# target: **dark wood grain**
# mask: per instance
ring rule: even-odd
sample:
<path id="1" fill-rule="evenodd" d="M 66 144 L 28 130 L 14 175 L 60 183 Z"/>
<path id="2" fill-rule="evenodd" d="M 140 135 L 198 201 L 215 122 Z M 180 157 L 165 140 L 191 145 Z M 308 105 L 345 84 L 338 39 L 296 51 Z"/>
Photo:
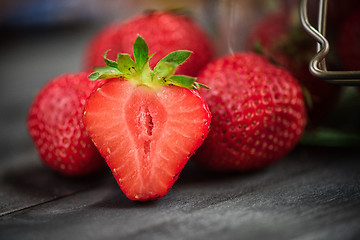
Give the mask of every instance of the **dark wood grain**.
<path id="1" fill-rule="evenodd" d="M 93 179 L 91 183 L 79 182 L 72 184 L 70 180 L 62 178 L 36 164 L 32 167 L 21 167 L 21 174 L 16 174 L 9 178 L 14 169 L 1 167 L 1 188 L 7 198 L 1 201 L 2 206 L 19 207 L 12 202 L 21 198 L 23 204 L 30 204 L 27 208 L 3 214 L 0 219 L 0 239 L 20 239 L 26 235 L 26 239 L 44 239 L 51 235 L 53 239 L 62 239 L 67 236 L 72 236 L 77 239 L 103 239 L 107 237 L 117 239 L 261 239 L 288 239 L 292 238 L 309 239 L 355 239 L 360 236 L 359 224 L 360 220 L 360 168 L 359 155 L 356 150 L 339 151 L 332 149 L 298 147 L 296 150 L 276 164 L 264 170 L 245 174 L 217 174 L 205 171 L 190 163 L 184 170 L 176 184 L 164 198 L 153 202 L 145 203 L 132 202 L 123 195 L 110 174 Z M 27 175 L 32 177 L 28 181 L 24 181 Z"/>

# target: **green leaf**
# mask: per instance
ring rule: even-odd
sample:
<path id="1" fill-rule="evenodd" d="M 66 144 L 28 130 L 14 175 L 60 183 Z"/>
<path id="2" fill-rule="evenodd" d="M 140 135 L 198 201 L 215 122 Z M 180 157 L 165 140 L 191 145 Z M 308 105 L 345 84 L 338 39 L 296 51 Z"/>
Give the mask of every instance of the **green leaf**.
<path id="1" fill-rule="evenodd" d="M 134 43 L 133 47 L 133 51 L 135 62 L 136 65 L 139 72 L 141 72 L 148 61 L 148 47 L 144 39 L 139 35 L 138 36 Z"/>
<path id="2" fill-rule="evenodd" d="M 88 76 L 89 80 L 94 81 L 99 79 L 100 75 L 100 73 L 98 72 L 94 72 L 92 73 Z"/>
<path id="3" fill-rule="evenodd" d="M 176 64 L 174 64 L 170 62 L 159 62 L 155 67 L 153 71 L 155 76 L 159 78 L 167 78 L 174 74 L 176 69 Z"/>
<path id="4" fill-rule="evenodd" d="M 154 69 L 155 76 L 162 78 L 166 78 L 174 74 L 178 65 L 182 63 L 190 56 L 191 52 L 186 50 L 179 50 L 171 53 L 166 56 L 158 62 Z"/>
<path id="5" fill-rule="evenodd" d="M 195 89 L 199 89 L 201 86 L 201 88 L 210 89 L 209 87 L 203 84 L 196 82 L 193 84 L 195 85 Z"/>
<path id="6" fill-rule="evenodd" d="M 90 74 L 88 78 L 93 81 L 100 79 L 104 79 L 115 78 L 119 77 L 123 75 L 118 69 L 110 67 L 97 67 L 93 69 L 97 70 L 96 71 Z"/>
<path id="7" fill-rule="evenodd" d="M 188 59 L 191 53 L 191 51 L 183 50 L 177 50 L 179 51 L 175 51 L 169 54 L 159 61 L 159 63 L 165 62 L 172 63 L 178 65 L 182 63 L 187 59 Z"/>
<path id="8" fill-rule="evenodd" d="M 172 76 L 166 80 L 168 84 L 170 84 L 174 85 L 191 89 L 194 89 L 193 83 L 194 84 L 196 80 L 196 78 L 182 75 L 174 75 Z"/>
<path id="9" fill-rule="evenodd" d="M 107 55 L 108 51 L 111 51 L 109 50 L 107 50 L 104 54 L 104 60 L 106 65 L 110 67 L 117 68 L 118 66 L 117 62 L 109 59 L 108 60 Z"/>
<path id="10" fill-rule="evenodd" d="M 151 53 L 153 54 L 149 55 L 148 60 L 150 60 L 155 54 L 156 53 Z"/>
<path id="11" fill-rule="evenodd" d="M 165 79 L 165 83 L 168 85 L 174 85 L 187 88 L 190 89 L 198 90 L 200 87 L 208 89 L 210 89 L 209 87 L 203 84 L 196 82 L 196 78 L 182 75 L 174 75 L 169 78 Z"/>
<path id="12" fill-rule="evenodd" d="M 132 60 L 130 55 L 128 54 L 118 54 L 117 62 L 118 68 L 123 74 L 127 75 L 131 75 L 134 73 L 135 69 L 135 62 Z"/>

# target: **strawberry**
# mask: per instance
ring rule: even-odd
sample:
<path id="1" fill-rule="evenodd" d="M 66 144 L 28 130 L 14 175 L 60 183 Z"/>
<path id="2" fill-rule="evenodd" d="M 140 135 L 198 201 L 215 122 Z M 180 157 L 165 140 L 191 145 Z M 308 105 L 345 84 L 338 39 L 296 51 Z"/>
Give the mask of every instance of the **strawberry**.
<path id="1" fill-rule="evenodd" d="M 108 54 L 110 59 L 115 59 L 117 53 L 127 53 L 132 54 L 132 45 L 138 34 L 147 40 L 149 46 L 149 50 L 155 54 L 150 61 L 150 67 L 153 68 L 157 62 L 161 59 L 168 53 L 177 50 L 181 50 L 185 49 L 193 52 L 189 59 L 182 65 L 178 69 L 177 74 L 183 74 L 191 76 L 196 76 L 199 71 L 211 60 L 213 53 L 213 49 L 209 38 L 199 25 L 196 24 L 190 17 L 174 13 L 163 11 L 154 11 L 138 15 L 124 22 L 116 22 L 107 26 L 94 36 L 86 51 L 85 66 L 86 70 L 91 70 L 95 66 L 104 66 L 102 56 L 105 51 L 112 49 Z"/>
<path id="2" fill-rule="evenodd" d="M 105 61 L 108 67 L 98 68 L 96 72 L 90 75 L 89 79 L 110 78 L 118 77 L 107 81 L 102 86 L 92 92 L 86 104 L 83 119 L 86 128 L 95 145 L 105 159 L 120 187 L 127 197 L 132 200 L 144 201 L 157 199 L 165 195 L 177 179 L 179 174 L 192 154 L 196 151 L 208 134 L 210 121 L 210 112 L 205 102 L 196 89 L 205 86 L 195 82 L 195 78 L 179 75 L 172 75 L 176 70 L 176 66 L 182 63 L 190 55 L 190 51 L 174 51 L 161 60 L 152 71 L 149 65 L 148 47 L 143 38 L 139 36 L 134 43 L 134 62 L 129 54 L 119 54 L 116 62 L 109 59 L 104 55 Z"/>
<path id="3" fill-rule="evenodd" d="M 36 96 L 28 114 L 27 125 L 30 134 L 41 158 L 46 165 L 52 169 L 64 175 L 73 176 L 87 175 L 101 170 L 105 165 L 104 161 L 93 144 L 88 136 L 82 121 L 82 113 L 86 100 L 96 83 L 89 81 L 87 77 L 88 73 L 68 73 L 59 76 L 47 83 Z"/>
<path id="4" fill-rule="evenodd" d="M 285 70 L 270 63 L 262 56 L 252 53 L 236 53 L 236 54 L 223 57 L 208 64 L 198 76 L 198 80 L 204 82 L 210 87 L 212 91 L 204 91 L 203 95 L 208 104 L 212 114 L 211 131 L 196 155 L 199 163 L 207 168 L 218 171 L 245 171 L 263 167 L 281 158 L 295 146 L 303 132 L 306 122 L 306 111 L 300 86 L 291 74 Z"/>
<path id="5" fill-rule="evenodd" d="M 329 84 L 324 81 L 313 76 L 309 70 L 309 63 L 312 57 L 316 52 L 314 40 L 307 36 L 300 24 L 297 17 L 284 11 L 269 14 L 256 26 L 249 39 L 248 46 L 248 50 L 254 50 L 254 46 L 258 48 L 257 51 L 261 51 L 267 58 L 278 65 L 285 67 L 300 83 L 303 89 L 306 99 L 309 122 L 307 127 L 312 128 L 322 124 L 334 109 L 339 97 L 341 88 L 337 86 Z"/>

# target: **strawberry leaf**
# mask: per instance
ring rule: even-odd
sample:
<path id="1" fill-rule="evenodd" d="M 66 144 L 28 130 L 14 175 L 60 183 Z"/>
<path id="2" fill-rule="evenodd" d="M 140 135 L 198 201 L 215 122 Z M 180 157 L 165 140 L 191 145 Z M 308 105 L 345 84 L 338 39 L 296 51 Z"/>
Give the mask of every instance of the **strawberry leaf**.
<path id="1" fill-rule="evenodd" d="M 134 73 L 136 65 L 134 61 L 132 60 L 130 55 L 128 54 L 118 54 L 117 63 L 118 68 L 122 73 L 126 75 L 130 75 Z"/>
<path id="2" fill-rule="evenodd" d="M 175 51 L 169 54 L 162 59 L 160 60 L 158 64 L 161 63 L 165 62 L 172 63 L 178 65 L 182 63 L 190 57 L 191 51 L 183 50 L 177 50 L 179 51 Z"/>
<path id="3" fill-rule="evenodd" d="M 169 84 L 178 86 L 187 88 L 192 89 L 195 87 L 193 86 L 196 80 L 196 78 L 182 75 L 174 75 L 167 79 L 166 78 L 166 82 Z"/>
<path id="4" fill-rule="evenodd" d="M 91 73 L 88 78 L 92 81 L 94 81 L 100 79 L 106 79 L 120 77 L 122 74 L 118 69 L 110 67 L 97 67 L 93 69 L 95 69 L 95 72 Z"/>
<path id="5" fill-rule="evenodd" d="M 196 82 L 194 83 L 195 89 L 199 89 L 201 87 L 207 89 L 211 89 L 209 87 L 203 84 Z"/>
<path id="6" fill-rule="evenodd" d="M 155 76 L 159 78 L 166 78 L 172 76 L 175 72 L 176 68 L 176 64 L 175 64 L 171 62 L 159 62 L 155 67 L 153 71 Z"/>
<path id="7" fill-rule="evenodd" d="M 92 81 L 94 81 L 100 79 L 100 73 L 98 72 L 94 72 L 92 73 L 87 77 Z"/>
<path id="8" fill-rule="evenodd" d="M 168 85 L 175 85 L 180 87 L 184 87 L 190 89 L 198 90 L 200 87 L 208 89 L 210 89 L 209 87 L 203 84 L 196 82 L 196 78 L 182 75 L 174 75 L 169 78 L 165 79 L 164 82 Z"/>
<path id="9" fill-rule="evenodd" d="M 107 50 L 104 54 L 104 60 L 106 65 L 110 67 L 117 68 L 118 66 L 117 62 L 114 61 L 107 58 L 107 53 L 111 50 Z"/>
<path id="10" fill-rule="evenodd" d="M 182 63 L 190 56 L 191 52 L 186 50 L 179 50 L 171 53 L 166 56 L 158 62 L 153 71 L 154 71 L 154 76 L 158 77 L 159 78 L 166 78 L 174 74 L 178 65 Z"/>
<path id="11" fill-rule="evenodd" d="M 148 46 L 145 41 L 142 37 L 138 35 L 138 36 L 134 43 L 133 48 L 133 52 L 136 66 L 138 71 L 141 72 L 148 61 Z"/>
<path id="12" fill-rule="evenodd" d="M 190 56 L 191 52 L 186 50 L 179 50 L 171 53 L 166 56 L 158 62 L 153 71 L 154 72 L 154 76 L 161 79 L 162 78 L 167 78 L 171 76 L 175 73 L 177 66 L 182 63 Z"/>

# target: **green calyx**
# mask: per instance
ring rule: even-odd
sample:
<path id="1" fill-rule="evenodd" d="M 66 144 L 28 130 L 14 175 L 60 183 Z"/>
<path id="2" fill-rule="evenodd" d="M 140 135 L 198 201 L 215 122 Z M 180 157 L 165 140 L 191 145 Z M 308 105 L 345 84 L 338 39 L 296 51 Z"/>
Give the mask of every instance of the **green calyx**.
<path id="1" fill-rule="evenodd" d="M 169 86 L 173 85 L 190 89 L 198 89 L 201 87 L 209 89 L 208 87 L 202 84 L 196 82 L 196 78 L 182 75 L 174 75 L 177 66 L 184 62 L 189 57 L 191 53 L 190 51 L 182 50 L 175 51 L 169 54 L 159 61 L 152 71 L 149 65 L 149 60 L 153 55 L 149 56 L 148 47 L 144 39 L 140 36 L 138 36 L 134 43 L 133 48 L 134 61 L 129 54 L 118 54 L 116 62 L 107 58 L 107 50 L 104 54 L 104 60 L 107 67 L 98 67 L 94 68 L 95 71 L 88 76 L 90 80 L 117 78 L 124 78 L 138 85 L 144 85 L 153 88 L 157 88 L 161 86 Z"/>

